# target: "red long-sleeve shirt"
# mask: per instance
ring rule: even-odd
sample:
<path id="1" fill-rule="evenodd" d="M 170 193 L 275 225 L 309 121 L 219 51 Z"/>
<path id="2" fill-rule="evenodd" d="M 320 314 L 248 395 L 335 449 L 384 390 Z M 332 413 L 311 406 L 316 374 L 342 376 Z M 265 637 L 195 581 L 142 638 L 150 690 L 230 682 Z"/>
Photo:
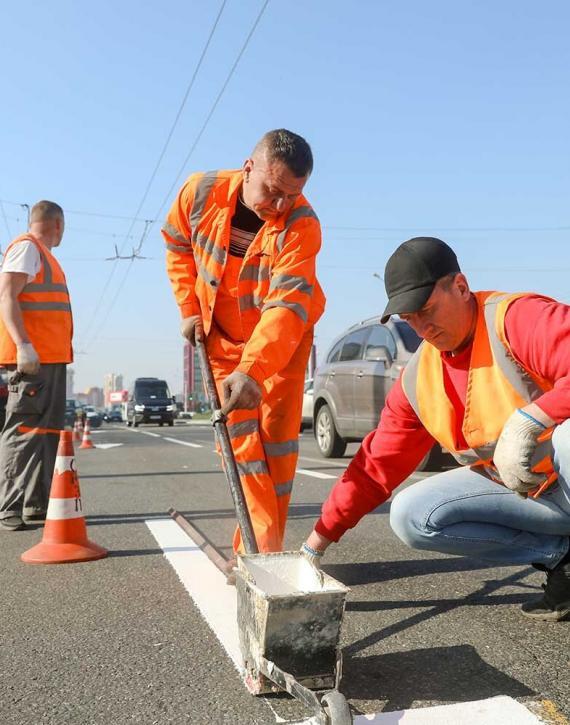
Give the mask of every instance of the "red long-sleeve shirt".
<path id="1" fill-rule="evenodd" d="M 323 505 L 321 516 L 315 527 L 318 533 L 332 541 L 338 541 L 347 529 L 354 527 L 363 516 L 388 499 L 395 488 L 410 475 L 436 441 L 425 429 L 405 396 L 399 379 L 387 397 L 378 427 L 367 436 L 346 470 L 338 480 Z M 570 417 L 570 306 L 534 295 L 516 299 L 508 309 L 505 319 L 505 332 L 514 355 L 523 366 L 552 383 L 554 388 L 533 401 L 558 424 Z M 459 448 L 468 448 L 461 431 L 464 414 L 464 405 L 471 350 L 471 346 L 455 357 L 442 352 L 446 392 L 455 409 L 457 422 L 456 439 Z"/>

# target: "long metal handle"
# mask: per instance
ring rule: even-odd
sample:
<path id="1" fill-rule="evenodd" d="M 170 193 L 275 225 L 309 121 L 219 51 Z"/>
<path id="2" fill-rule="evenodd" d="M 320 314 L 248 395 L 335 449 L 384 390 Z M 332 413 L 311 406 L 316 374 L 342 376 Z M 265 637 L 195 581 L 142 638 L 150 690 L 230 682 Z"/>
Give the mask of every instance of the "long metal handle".
<path id="1" fill-rule="evenodd" d="M 197 342 L 196 346 L 208 399 L 213 412 L 212 421 L 221 452 L 224 465 L 224 470 L 230 489 L 245 550 L 247 554 L 257 554 L 259 550 L 256 541 L 239 474 L 226 425 L 226 418 L 221 412 L 221 405 L 205 347 L 202 342 Z"/>

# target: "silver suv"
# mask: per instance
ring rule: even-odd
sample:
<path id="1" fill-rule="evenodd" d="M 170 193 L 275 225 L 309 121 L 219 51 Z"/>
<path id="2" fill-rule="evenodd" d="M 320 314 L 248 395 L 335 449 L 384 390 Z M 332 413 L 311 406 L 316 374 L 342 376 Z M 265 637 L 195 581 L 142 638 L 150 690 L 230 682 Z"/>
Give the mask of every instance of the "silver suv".
<path id="1" fill-rule="evenodd" d="M 361 440 L 376 427 L 389 390 L 400 375 L 402 369 L 422 341 L 405 321 L 391 319 L 385 324 L 381 324 L 376 316 L 353 326 L 334 342 L 326 357 L 326 362 L 315 371 L 314 390 L 313 428 L 319 450 L 324 457 L 338 457 L 343 455 L 348 442 Z"/>

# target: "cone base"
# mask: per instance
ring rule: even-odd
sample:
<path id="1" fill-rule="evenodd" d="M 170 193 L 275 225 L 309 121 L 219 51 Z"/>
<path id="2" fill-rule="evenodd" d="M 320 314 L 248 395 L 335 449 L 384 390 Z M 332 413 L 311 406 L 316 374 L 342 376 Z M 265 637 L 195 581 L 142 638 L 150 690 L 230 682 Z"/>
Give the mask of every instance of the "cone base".
<path id="1" fill-rule="evenodd" d="M 28 550 L 21 555 L 21 560 L 26 563 L 35 564 L 48 564 L 69 563 L 96 560 L 106 557 L 108 553 L 106 549 L 88 540 L 83 544 L 64 543 L 56 544 L 52 544 L 41 542 Z"/>
<path id="2" fill-rule="evenodd" d="M 85 444 L 83 443 L 78 447 L 81 449 L 94 449 L 95 447 L 95 445 L 94 444 L 89 442 L 90 443 Z"/>

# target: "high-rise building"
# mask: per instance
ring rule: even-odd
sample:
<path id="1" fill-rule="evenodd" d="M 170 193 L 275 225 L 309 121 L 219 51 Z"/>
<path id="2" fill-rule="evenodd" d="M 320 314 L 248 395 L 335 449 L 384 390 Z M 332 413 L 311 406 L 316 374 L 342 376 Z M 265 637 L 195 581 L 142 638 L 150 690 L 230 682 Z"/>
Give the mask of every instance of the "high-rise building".
<path id="1" fill-rule="evenodd" d="M 123 389 L 123 378 L 122 374 L 109 373 L 104 376 L 104 407 L 110 407 L 110 393 L 120 391 Z"/>
<path id="2" fill-rule="evenodd" d="M 97 408 L 102 408 L 104 405 L 104 392 L 102 388 L 96 386 L 88 388 L 85 392 L 86 397 L 87 401 L 87 404 L 91 405 Z"/>
<path id="3" fill-rule="evenodd" d="M 183 354 L 183 402 L 185 411 L 192 411 L 199 410 L 207 404 L 202 374 L 196 349 L 187 341 L 184 343 Z"/>

